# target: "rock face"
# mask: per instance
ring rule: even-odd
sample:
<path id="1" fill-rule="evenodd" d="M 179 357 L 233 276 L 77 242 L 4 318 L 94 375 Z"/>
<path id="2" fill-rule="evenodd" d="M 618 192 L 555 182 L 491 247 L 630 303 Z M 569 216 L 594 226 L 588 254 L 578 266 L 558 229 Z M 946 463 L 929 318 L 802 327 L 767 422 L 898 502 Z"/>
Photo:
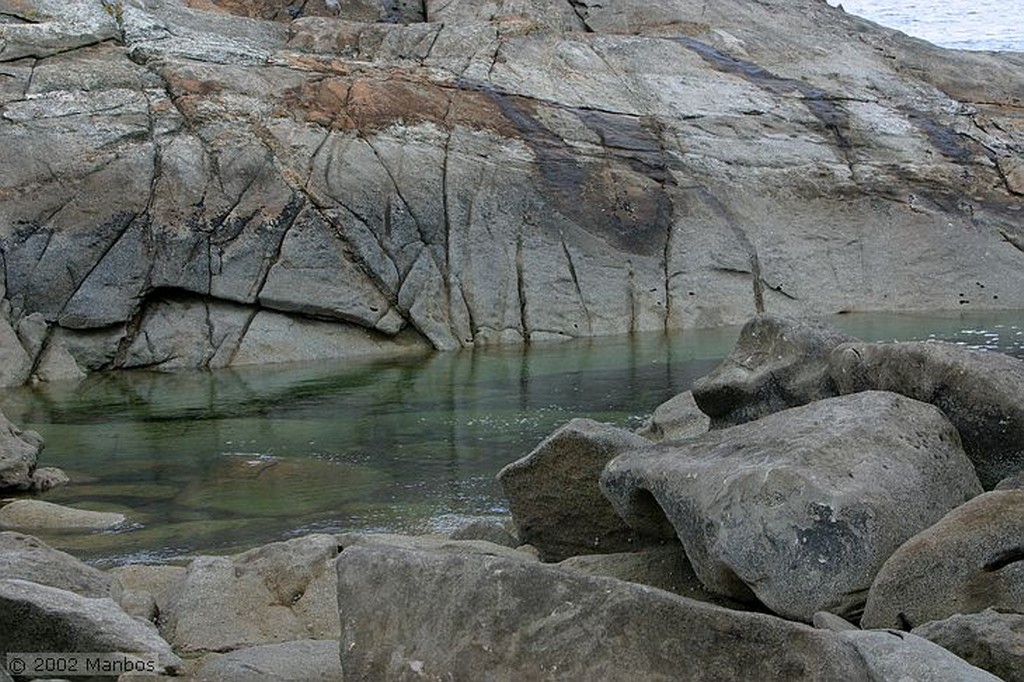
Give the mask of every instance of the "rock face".
<path id="1" fill-rule="evenodd" d="M 6 652 L 115 652 L 129 654 L 157 654 L 161 669 L 172 671 L 181 668 L 181 661 L 153 629 L 127 615 L 109 598 L 94 599 L 83 597 L 71 592 L 22 580 L 6 579 L 0 581 L 0 639 Z"/>
<path id="2" fill-rule="evenodd" d="M 958 614 L 980 612 L 990 607 L 1024 613 L 1024 490 L 988 492 L 953 510 L 936 523 L 907 541 L 885 562 L 872 585 L 862 621 L 862 627 L 885 627 L 909 629 Z"/>
<path id="3" fill-rule="evenodd" d="M 330 535 L 311 535 L 284 542 L 270 544 L 233 557 L 200 557 L 194 560 L 174 594 L 169 597 L 165 617 L 161 618 L 161 631 L 177 651 L 188 653 L 226 651 L 263 644 L 310 638 L 337 638 L 336 577 L 332 560 L 338 555 L 338 542 Z"/>
<path id="4" fill-rule="evenodd" d="M 521 541 L 539 549 L 544 560 L 557 561 L 577 554 L 617 552 L 635 548 L 644 540 L 617 515 L 600 490 L 599 479 L 606 464 L 621 453 L 649 445 L 649 441 L 626 430 L 586 419 L 574 419 L 545 439 L 527 456 L 504 467 L 498 475 Z"/>
<path id="5" fill-rule="evenodd" d="M 867 678 L 865 666 L 852 647 L 836 640 L 834 634 L 764 615 L 730 611 L 616 579 L 578 575 L 547 565 L 486 556 L 435 553 L 384 547 L 357 547 L 343 551 L 338 560 L 338 602 L 342 612 L 341 661 L 346 680 L 425 679 L 581 679 L 634 680 L 640 670 L 647 679 L 725 680 L 732 679 L 826 680 Z"/>
<path id="6" fill-rule="evenodd" d="M 264 0 L 176 0 L 98 3 L 90 0 L 22 0 L 5 3 L 0 33 L 0 145 L 7 161 L 0 173 L 0 383 L 76 376 L 101 368 L 208 366 L 702 326 L 741 321 L 761 303 L 773 312 L 819 314 L 853 309 L 1024 307 L 1024 235 L 1019 218 L 1022 56 L 946 52 L 855 18 L 818 0 L 619 2 L 341 2 L 269 3 Z"/>
<path id="7" fill-rule="evenodd" d="M 956 615 L 944 620 L 931 622 L 914 629 L 913 634 L 929 640 L 976 666 L 992 673 L 1007 682 L 1024 682 L 1024 613 L 1003 613 L 991 608 L 978 613 Z"/>
<path id="8" fill-rule="evenodd" d="M 878 568 L 907 538 L 937 521 L 944 514 L 982 491 L 952 425 L 934 407 L 891 393 L 867 392 L 824 400 L 690 440 L 654 446 L 620 456 L 607 465 L 600 484 L 620 515 L 636 528 L 646 528 L 662 514 L 672 523 L 699 578 L 710 590 L 747 602 L 755 597 L 777 613 L 809 622 L 816 611 L 828 611 L 851 618 L 857 615 Z"/>
<path id="9" fill-rule="evenodd" d="M 971 350 L 954 344 L 931 341 L 926 342 L 843 345 L 833 354 L 831 375 L 842 393 L 863 390 L 894 391 L 918 400 L 934 404 L 942 410 L 959 431 L 965 450 L 974 463 L 980 480 L 986 489 L 992 489 L 1001 479 L 1024 469 L 1024 361 L 997 353 Z"/>
<path id="10" fill-rule="evenodd" d="M 13 532 L 0 532 L 0 579 L 21 579 L 73 592 L 85 597 L 106 597 L 110 595 L 112 578 L 99 570 L 87 565 L 74 557 L 51 547 L 34 537 Z"/>
<path id="11" fill-rule="evenodd" d="M 734 349 L 717 369 L 693 385 L 694 400 L 700 409 L 711 418 L 712 428 L 719 428 L 751 421 L 779 411 L 837 395 L 837 391 L 829 374 L 829 356 L 834 347 L 855 339 L 839 331 L 815 322 L 764 315 L 758 315 L 745 324 Z"/>

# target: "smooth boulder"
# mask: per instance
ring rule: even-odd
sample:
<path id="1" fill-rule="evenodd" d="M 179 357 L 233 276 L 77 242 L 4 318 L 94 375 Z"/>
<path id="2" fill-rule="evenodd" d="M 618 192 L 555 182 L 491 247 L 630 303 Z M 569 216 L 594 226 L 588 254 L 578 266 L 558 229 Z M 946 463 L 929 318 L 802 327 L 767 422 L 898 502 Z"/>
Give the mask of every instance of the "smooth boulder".
<path id="1" fill-rule="evenodd" d="M 781 615 L 809 622 L 816 611 L 829 611 L 855 620 L 875 575 L 884 562 L 906 539 L 940 519 L 944 514 L 982 491 L 972 467 L 961 447 L 955 430 L 939 409 L 893 393 L 867 392 L 820 401 L 687 441 L 656 445 L 620 456 L 607 465 L 600 485 L 621 516 L 637 528 L 645 528 L 665 516 L 675 530 L 699 578 L 708 589 L 741 601 L 757 599 Z"/>
<path id="2" fill-rule="evenodd" d="M 829 356 L 836 346 L 856 339 L 819 322 L 762 314 L 753 318 L 744 325 L 734 348 L 717 368 L 694 383 L 692 393 L 697 406 L 711 418 L 711 428 L 720 428 L 755 420 L 778 411 L 838 395 L 829 374 Z"/>
<path id="3" fill-rule="evenodd" d="M 22 580 L 0 579 L 0 640 L 7 652 L 113 652 L 126 654 L 157 655 L 161 671 L 173 672 L 181 668 L 182 662 L 153 628 L 129 616 L 109 598 L 87 598 L 68 591 Z"/>
<path id="4" fill-rule="evenodd" d="M 936 341 L 864 344 L 845 344 L 833 350 L 830 375 L 841 393 L 869 390 L 893 391 L 939 407 L 959 431 L 965 451 L 974 463 L 978 476 L 986 490 L 992 489 L 1001 479 L 1024 469 L 1024 361 L 990 351 L 972 350 L 956 344 Z"/>
<path id="5" fill-rule="evenodd" d="M 911 633 L 934 643 L 955 654 L 973 665 L 988 671 L 1007 682 L 1024 682 L 1024 614 L 1003 612 L 990 608 L 982 612 L 969 614 L 958 614 L 944 620 L 927 623 L 914 629 Z"/>
<path id="6" fill-rule="evenodd" d="M 0 508 L 0 527 L 28 530 L 109 530 L 124 525 L 128 518 L 123 514 L 115 512 L 103 512 L 74 508 L 34 499 L 17 499 Z"/>
<path id="7" fill-rule="evenodd" d="M 609 461 L 625 451 L 649 445 L 649 441 L 629 431 L 588 419 L 573 419 L 545 439 L 528 455 L 504 467 L 498 475 L 521 542 L 537 547 L 545 561 L 556 561 L 579 554 L 627 551 L 644 543 L 644 538 L 621 520 L 601 493 L 599 482 L 602 470 Z"/>
<path id="8" fill-rule="evenodd" d="M 203 556 L 193 560 L 181 582 L 167 600 L 166 614 L 161 619 L 161 631 L 176 650 L 184 653 L 221 652 L 263 644 L 310 638 L 336 638 L 338 633 L 335 575 L 332 562 L 339 552 L 338 541 L 331 535 L 310 535 L 283 542 L 273 543 L 230 557 Z"/>
<path id="9" fill-rule="evenodd" d="M 15 532 L 0 532 L 0 579 L 19 579 L 70 591 L 85 597 L 109 597 L 113 580 L 109 575 L 64 552 L 55 549 L 35 537 Z"/>
<path id="10" fill-rule="evenodd" d="M 345 549 L 337 561 L 342 630 L 340 653 L 345 680 L 428 679 L 487 679 L 495 681 L 532 679 L 625 680 L 648 679 L 701 680 L 761 679 L 810 680 L 868 679 L 865 664 L 852 647 L 826 632 L 770 616 L 727 610 L 652 588 L 605 577 L 586 576 L 543 564 L 490 556 L 427 552 L 380 546 Z"/>
<path id="11" fill-rule="evenodd" d="M 990 491 L 951 511 L 935 524 L 915 535 L 897 549 L 881 568 L 871 588 L 862 622 L 863 627 L 883 627 L 910 630 L 931 621 L 942 620 L 954 615 L 980 612 L 990 607 L 1024 613 L 1024 490 Z"/>

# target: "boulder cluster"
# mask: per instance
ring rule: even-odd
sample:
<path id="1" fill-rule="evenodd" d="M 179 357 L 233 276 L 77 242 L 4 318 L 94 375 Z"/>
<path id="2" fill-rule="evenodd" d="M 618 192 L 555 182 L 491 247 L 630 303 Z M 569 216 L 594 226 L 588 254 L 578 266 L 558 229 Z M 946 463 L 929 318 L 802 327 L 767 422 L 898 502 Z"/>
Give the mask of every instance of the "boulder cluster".
<path id="1" fill-rule="evenodd" d="M 198 680 L 603 679 L 1024 681 L 1024 361 L 943 342 L 864 344 L 816 323 L 761 315 L 747 323 L 732 354 L 688 393 L 666 402 L 637 433 L 583 418 L 572 420 L 500 472 L 512 519 L 469 522 L 448 537 L 357 534 L 303 536 L 230 556 L 199 556 L 187 566 L 125 566 L 102 572 L 15 530 L 0 533 L 0 640 L 7 651 L 112 651 L 158 657 L 162 674 Z"/>

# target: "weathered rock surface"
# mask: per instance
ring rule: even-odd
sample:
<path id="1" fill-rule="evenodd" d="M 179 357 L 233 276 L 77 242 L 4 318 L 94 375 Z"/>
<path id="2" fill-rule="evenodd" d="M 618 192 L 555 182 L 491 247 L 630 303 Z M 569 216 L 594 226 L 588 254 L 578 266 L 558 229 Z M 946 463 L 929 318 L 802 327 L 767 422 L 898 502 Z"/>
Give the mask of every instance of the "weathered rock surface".
<path id="1" fill-rule="evenodd" d="M 226 654 L 213 654 L 206 658 L 189 678 L 196 682 L 341 682 L 342 676 L 339 654 L 339 644 L 337 640 L 317 640 L 307 639 L 259 646 L 230 652 Z"/>
<path id="2" fill-rule="evenodd" d="M 177 651 L 185 653 L 202 652 L 221 652 L 264 644 L 311 638 L 324 639 L 337 637 L 338 629 L 336 594 L 336 576 L 332 564 L 339 551 L 337 539 L 328 535 L 310 535 L 279 543 L 274 543 L 231 557 L 199 557 L 191 563 L 185 576 L 169 598 L 165 613 L 160 618 L 160 630 Z"/>
<path id="3" fill-rule="evenodd" d="M 38 454 L 42 448 L 42 439 L 34 432 L 24 432 L 7 419 L 4 415 L 0 413 L 0 491 L 25 491 L 33 487 L 32 476 L 35 470 Z"/>
<path id="4" fill-rule="evenodd" d="M 113 582 L 109 595 L 130 615 L 142 617 L 155 622 L 168 610 L 169 600 L 179 591 L 187 573 L 187 569 L 179 566 L 165 565 L 128 565 L 112 568 L 109 572 Z"/>
<path id="5" fill-rule="evenodd" d="M 265 0 L 176 0 L 100 3 L 88 0 L 17 0 L 0 5 L 0 145 L 8 161 L 0 172 L 0 265 L 7 303 L 0 318 L 0 383 L 67 377 L 110 367 L 216 366 L 430 347 L 441 348 L 740 322 L 755 309 L 754 281 L 772 312 L 818 314 L 854 309 L 1024 307 L 1024 232 L 1020 223 L 1024 56 L 949 52 L 877 27 L 817 0 L 621 2 L 340 2 L 270 3 Z"/>
<path id="6" fill-rule="evenodd" d="M 498 474 L 521 542 L 537 547 L 545 561 L 556 561 L 579 554 L 616 552 L 634 549 L 646 540 L 622 520 L 602 494 L 599 484 L 601 473 L 607 463 L 623 452 L 649 445 L 649 440 L 623 429 L 587 419 L 573 419 L 545 439 L 528 455 L 504 467 Z"/>
<path id="7" fill-rule="evenodd" d="M 342 621 L 341 661 L 346 679 L 373 680 L 414 678 L 515 680 L 560 678 L 616 680 L 655 679 L 867 679 L 865 667 L 850 645 L 837 641 L 833 634 L 769 616 L 727 610 L 632 583 L 568 572 L 553 566 L 495 557 L 414 551 L 384 547 L 359 547 L 345 550 L 338 559 L 338 599 Z"/>
<path id="8" fill-rule="evenodd" d="M 0 533 L 0 579 L 20 579 L 73 592 L 85 597 L 110 597 L 112 578 L 99 570 L 84 563 L 72 556 L 49 546 L 37 538 L 19 533 L 6 531 Z"/>
<path id="9" fill-rule="evenodd" d="M 640 530 L 665 517 L 672 524 L 699 578 L 710 590 L 745 602 L 755 597 L 777 613 L 809 622 L 816 611 L 828 611 L 856 619 L 876 572 L 903 542 L 982 490 L 954 429 L 937 408 L 893 393 L 869 392 L 819 401 L 686 441 L 658 445 L 621 455 L 606 467 L 600 486 L 623 518 Z"/>
<path id="10" fill-rule="evenodd" d="M 130 654 L 157 654 L 161 669 L 171 671 L 181 668 L 182 662 L 154 629 L 127 615 L 110 598 L 87 598 L 68 591 L 22 580 L 4 579 L 0 581 L 0 639 L 6 652 L 114 652 Z"/>
<path id="11" fill-rule="evenodd" d="M 757 315 L 745 324 L 734 348 L 722 364 L 709 374 L 695 382 L 692 390 L 695 402 L 702 411 L 711 417 L 711 427 L 718 428 L 748 422 L 788 408 L 802 405 L 838 394 L 829 373 L 829 359 L 831 351 L 840 344 L 855 340 L 842 332 L 817 322 L 765 315 Z"/>
<path id="12" fill-rule="evenodd" d="M 928 640 L 955 654 L 973 665 L 992 673 L 1007 682 L 1024 682 L 1024 613 L 1004 613 L 991 608 L 979 613 L 955 615 L 944 620 L 934 621 L 915 628 L 913 634 Z"/>
<path id="13" fill-rule="evenodd" d="M 927 640 L 908 633 L 882 631 L 849 630 L 837 633 L 838 638 L 853 645 L 862 657 L 869 672 L 868 679 L 898 682 L 917 680 L 933 682 L 999 682 L 999 678 L 970 664 L 947 650 Z"/>
<path id="14" fill-rule="evenodd" d="M 122 525 L 128 520 L 124 514 L 113 512 L 101 512 L 74 508 L 34 499 L 17 499 L 0 508 L 0 527 L 27 530 L 108 530 Z"/>
<path id="15" fill-rule="evenodd" d="M 865 344 L 860 343 L 841 346 L 833 354 L 831 376 L 842 393 L 863 390 L 893 391 L 938 406 L 958 429 L 965 450 L 975 465 L 979 478 L 986 489 L 991 489 L 1003 478 L 1024 469 L 1024 361 L 998 353 L 968 349 L 951 343 L 930 341 L 924 342 Z"/>
<path id="16" fill-rule="evenodd" d="M 990 491 L 951 511 L 935 524 L 910 538 L 885 562 L 872 585 L 861 624 L 865 627 L 888 627 L 908 630 L 932 621 L 942 620 L 958 613 L 965 614 L 983 611 L 990 607 L 1024 614 L 1024 490 Z"/>
<path id="17" fill-rule="evenodd" d="M 654 441 L 672 440 L 696 436 L 706 432 L 710 426 L 710 418 L 698 408 L 690 390 L 676 396 L 663 404 L 659 405 L 637 432 L 637 434 Z"/>

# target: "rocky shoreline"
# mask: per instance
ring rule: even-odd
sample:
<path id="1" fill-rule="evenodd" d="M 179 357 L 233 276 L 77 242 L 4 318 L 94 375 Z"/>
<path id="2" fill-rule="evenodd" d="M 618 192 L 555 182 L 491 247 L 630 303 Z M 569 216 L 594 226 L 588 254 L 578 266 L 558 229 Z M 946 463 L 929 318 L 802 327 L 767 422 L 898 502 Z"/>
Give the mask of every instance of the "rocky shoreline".
<path id="1" fill-rule="evenodd" d="M 125 566 L 101 572 L 14 529 L 0 532 L 0 642 L 10 651 L 105 651 L 156 656 L 163 675 L 194 680 L 499 679 L 1021 680 L 1024 667 L 1024 488 L 1024 361 L 944 343 L 863 343 L 813 322 L 760 315 L 745 326 L 733 352 L 717 369 L 656 411 L 638 434 L 583 418 L 569 422 L 499 474 L 512 514 L 508 527 L 493 520 L 470 523 L 447 536 L 307 535 L 229 556 L 201 556 L 184 566 Z"/>

